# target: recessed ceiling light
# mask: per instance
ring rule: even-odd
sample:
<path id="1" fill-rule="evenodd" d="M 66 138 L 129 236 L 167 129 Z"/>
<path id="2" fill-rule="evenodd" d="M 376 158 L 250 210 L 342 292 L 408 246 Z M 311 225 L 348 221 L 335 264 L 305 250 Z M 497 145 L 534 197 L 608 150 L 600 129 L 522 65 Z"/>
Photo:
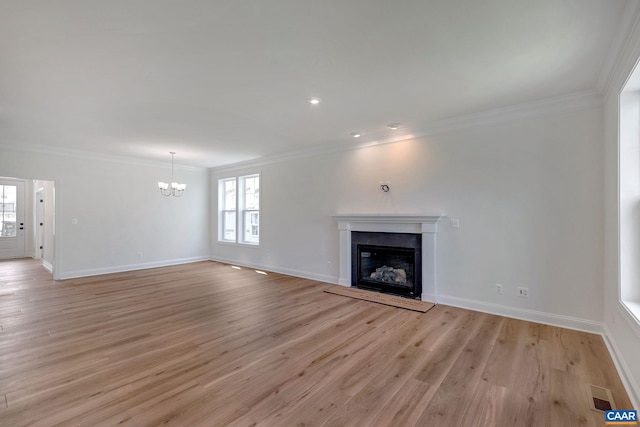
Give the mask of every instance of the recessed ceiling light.
<path id="1" fill-rule="evenodd" d="M 351 135 L 353 136 L 351 137 L 358 138 L 362 135 L 358 132 L 354 132 Z"/>
<path id="2" fill-rule="evenodd" d="M 313 105 L 318 105 L 321 101 L 321 99 L 317 97 L 313 97 L 309 99 L 308 98 L 308 102 Z"/>
<path id="3" fill-rule="evenodd" d="M 391 123 L 393 124 L 389 124 L 388 127 L 389 128 L 393 130 L 396 130 L 400 128 L 401 124 L 399 123 Z"/>

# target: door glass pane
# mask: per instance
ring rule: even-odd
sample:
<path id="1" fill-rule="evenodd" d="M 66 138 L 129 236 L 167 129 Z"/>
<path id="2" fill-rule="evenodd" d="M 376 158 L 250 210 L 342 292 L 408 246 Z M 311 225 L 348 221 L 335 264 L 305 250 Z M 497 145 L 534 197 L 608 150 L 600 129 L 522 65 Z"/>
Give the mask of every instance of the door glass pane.
<path id="1" fill-rule="evenodd" d="M 225 240 L 236 241 L 236 211 L 224 211 L 223 214 L 223 239 Z"/>
<path id="2" fill-rule="evenodd" d="M 17 233 L 16 224 L 17 186 L 12 185 L 0 185 L 0 237 L 16 237 Z"/>

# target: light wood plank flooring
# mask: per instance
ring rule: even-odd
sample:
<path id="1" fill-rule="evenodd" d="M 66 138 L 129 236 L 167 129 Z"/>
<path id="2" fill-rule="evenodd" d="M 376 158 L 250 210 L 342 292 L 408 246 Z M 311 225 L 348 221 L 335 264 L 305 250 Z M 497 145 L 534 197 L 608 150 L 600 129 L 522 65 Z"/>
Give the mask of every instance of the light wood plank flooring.
<path id="1" fill-rule="evenodd" d="M 590 410 L 587 383 L 610 388 L 619 408 L 631 408 L 630 403 L 600 336 L 439 305 L 425 314 L 325 293 L 327 284 L 276 274 L 260 275 L 249 269 L 236 270 L 225 264 L 207 262 L 57 282 L 34 260 L 0 261 L 0 426 L 124 425 L 129 426 L 254 426 L 603 426 L 603 414 Z"/>

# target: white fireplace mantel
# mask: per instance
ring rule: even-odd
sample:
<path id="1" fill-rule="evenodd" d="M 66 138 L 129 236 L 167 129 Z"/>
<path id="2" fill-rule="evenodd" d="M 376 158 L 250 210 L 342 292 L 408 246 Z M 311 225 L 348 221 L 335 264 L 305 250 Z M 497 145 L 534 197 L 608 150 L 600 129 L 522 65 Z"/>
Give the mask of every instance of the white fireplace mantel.
<path id="1" fill-rule="evenodd" d="M 437 302 L 436 269 L 437 241 L 436 236 L 438 229 L 438 223 L 444 215 L 372 214 L 339 214 L 334 216 L 337 222 L 340 235 L 340 274 L 338 284 L 345 286 L 351 286 L 351 231 L 402 233 L 422 234 L 422 292 L 421 299 L 424 301 Z"/>

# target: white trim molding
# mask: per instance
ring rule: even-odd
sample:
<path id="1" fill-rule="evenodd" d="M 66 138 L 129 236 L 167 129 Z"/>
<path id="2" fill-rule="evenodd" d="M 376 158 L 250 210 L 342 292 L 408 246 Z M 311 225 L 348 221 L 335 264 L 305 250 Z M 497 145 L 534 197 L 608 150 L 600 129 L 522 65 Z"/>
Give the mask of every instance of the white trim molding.
<path id="1" fill-rule="evenodd" d="M 445 295 L 439 295 L 439 303 L 456 307 L 512 318 L 543 324 L 592 333 L 604 334 L 603 323 L 574 317 L 504 305 L 451 296 Z"/>
<path id="2" fill-rule="evenodd" d="M 254 264 L 256 263 L 247 264 L 246 260 L 240 260 L 224 257 L 212 256 L 209 261 L 233 265 L 244 268 L 251 269 L 264 270 L 264 271 L 312 280 L 329 284 L 337 284 L 338 278 L 334 276 L 311 273 L 306 271 L 282 267 L 266 264 Z"/>
<path id="3" fill-rule="evenodd" d="M 569 329 L 592 333 L 601 335 L 634 408 L 640 408 L 640 388 L 634 378 L 620 350 L 616 345 L 611 332 L 606 324 L 568 316 L 519 308 L 446 295 L 439 295 L 439 303 L 456 307 L 512 318 Z"/>
<path id="4" fill-rule="evenodd" d="M 604 331 L 603 336 L 605 344 L 607 347 L 622 382 L 634 408 L 640 408 L 640 387 L 634 378 L 629 367 L 624 358 L 622 353 L 616 344 L 610 329 L 609 329 L 606 324 L 603 325 Z"/>
<path id="5" fill-rule="evenodd" d="M 201 257 L 194 257 L 152 262 L 136 264 L 123 265 L 110 267 L 70 271 L 66 272 L 61 272 L 58 280 L 64 280 L 68 279 L 92 276 L 107 274 L 124 272 L 140 270 L 161 267 L 205 261 L 209 261 L 211 259 L 207 256 Z"/>

